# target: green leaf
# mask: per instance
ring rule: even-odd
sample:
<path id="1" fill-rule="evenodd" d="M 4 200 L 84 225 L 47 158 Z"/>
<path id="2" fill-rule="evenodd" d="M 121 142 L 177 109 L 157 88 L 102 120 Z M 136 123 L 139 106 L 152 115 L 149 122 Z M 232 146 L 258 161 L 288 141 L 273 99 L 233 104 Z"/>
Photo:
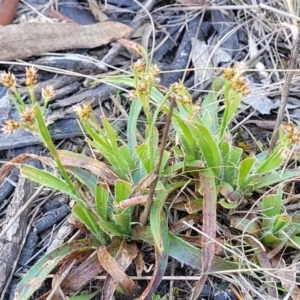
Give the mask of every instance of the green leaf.
<path id="1" fill-rule="evenodd" d="M 295 235 L 294 235 L 290 237 L 291 241 L 288 240 L 287 243 L 288 246 L 291 247 L 296 248 L 298 251 L 300 247 L 300 237 Z"/>
<path id="2" fill-rule="evenodd" d="M 292 220 L 291 215 L 290 217 L 287 213 L 283 213 L 283 214 L 276 215 L 273 224 L 272 229 L 272 233 L 274 233 L 274 234 L 282 230 L 288 225 L 291 224 Z"/>
<path id="3" fill-rule="evenodd" d="M 90 230 L 99 241 L 104 244 L 108 241 L 108 237 L 107 236 L 102 230 L 98 224 L 98 221 L 94 215 L 83 205 L 79 203 L 78 203 L 73 207 L 72 211 L 77 218 Z"/>
<path id="4" fill-rule="evenodd" d="M 255 171 L 255 174 L 261 174 L 277 170 L 282 164 L 284 160 L 283 159 L 281 155 L 280 149 L 278 146 L 277 149 L 274 150 L 272 154 L 267 157 L 257 168 Z"/>
<path id="5" fill-rule="evenodd" d="M 163 211 L 164 204 L 167 198 L 171 192 L 183 186 L 186 182 L 187 181 L 178 181 L 173 183 L 166 186 L 163 191 L 157 192 L 150 213 L 150 218 L 151 230 L 154 238 L 155 246 L 156 246 L 158 251 L 161 253 L 163 252 L 163 245 L 162 234 L 161 230 L 163 225 L 162 222 L 164 222 L 164 218 Z"/>
<path id="6" fill-rule="evenodd" d="M 92 174 L 89 172 L 81 168 L 77 167 L 66 167 L 67 170 L 83 184 L 87 186 L 89 189 L 92 195 L 95 196 L 95 189 L 98 181 L 97 177 Z"/>
<path id="7" fill-rule="evenodd" d="M 194 158 L 195 160 L 197 157 L 196 152 L 197 146 L 197 142 L 193 136 L 188 125 L 187 126 L 188 123 L 186 119 L 184 119 L 179 115 L 174 112 L 173 111 L 172 124 L 175 129 L 179 139 L 180 143 L 184 150 L 187 155 Z"/>
<path id="8" fill-rule="evenodd" d="M 117 180 L 115 184 L 115 201 L 118 203 L 122 202 L 121 201 L 126 199 L 129 198 L 130 195 L 132 191 L 132 184 L 129 182 L 121 180 Z"/>
<path id="9" fill-rule="evenodd" d="M 108 185 L 105 183 L 100 183 L 100 182 L 96 185 L 95 198 L 96 210 L 103 221 L 106 221 L 108 217 L 108 209 L 109 189 Z"/>
<path id="10" fill-rule="evenodd" d="M 73 199 L 76 201 L 82 201 L 73 190 L 66 182 L 54 175 L 46 171 L 38 169 L 34 167 L 27 165 L 22 165 L 21 168 L 21 175 L 29 179 L 42 185 L 44 185 L 52 188 L 68 195 Z"/>
<path id="11" fill-rule="evenodd" d="M 153 170 L 153 166 L 152 166 L 150 157 L 148 156 L 147 145 L 148 144 L 144 143 L 136 147 L 136 152 L 143 165 L 143 166 L 147 173 L 148 174 Z M 153 164 L 153 161 L 152 162 Z"/>
<path id="12" fill-rule="evenodd" d="M 133 207 L 130 207 L 126 209 L 125 210 L 120 208 L 115 209 L 116 213 L 114 215 L 114 219 L 119 227 L 122 228 L 122 233 L 124 233 L 129 234 L 129 233 L 131 226 L 130 224 L 131 222 Z M 132 192 L 132 184 L 128 182 L 120 180 L 117 180 L 115 186 L 115 199 L 116 203 L 120 203 L 120 202 L 129 198 Z"/>
<path id="13" fill-rule="evenodd" d="M 168 231 L 167 222 L 164 216 L 161 216 L 165 219 L 161 222 L 162 227 L 161 228 L 162 241 L 162 245 L 159 250 L 157 247 L 155 250 L 155 264 L 156 264 L 154 273 L 152 279 L 152 283 L 150 288 L 148 292 L 148 295 L 152 295 L 155 291 L 156 292 L 161 282 L 166 270 L 168 265 L 169 249 L 169 238 Z M 162 248 L 162 253 L 161 251 Z"/>
<path id="14" fill-rule="evenodd" d="M 201 255 L 202 257 L 202 251 L 198 248 L 194 246 L 190 243 L 185 241 L 183 237 L 178 236 L 170 232 L 169 233 L 169 255 L 178 261 L 182 263 L 192 267 L 202 269 Z M 138 240 L 143 240 L 143 241 L 153 245 L 154 243 L 153 235 L 149 226 L 146 227 L 138 226 L 132 229 L 132 237 Z M 212 271 L 230 270 L 237 270 L 239 267 L 239 265 L 233 262 L 215 256 L 213 260 Z"/>
<path id="15" fill-rule="evenodd" d="M 89 300 L 93 298 L 98 294 L 100 293 L 100 289 L 90 294 L 79 296 L 75 296 L 68 298 L 71 300 Z"/>
<path id="16" fill-rule="evenodd" d="M 116 224 L 115 224 L 111 221 L 100 221 L 99 224 L 102 230 L 110 236 L 113 237 L 121 237 L 125 238 L 126 236 L 126 231 L 125 233 L 124 228 L 121 227 Z"/>
<path id="17" fill-rule="evenodd" d="M 85 240 L 77 240 L 61 246 L 56 249 L 50 253 L 44 256 L 24 275 L 22 279 L 17 286 L 15 293 L 16 297 L 15 296 L 14 300 L 25 300 L 29 299 L 38 288 L 39 288 L 50 273 L 62 260 L 74 252 L 84 252 L 89 251 L 96 247 L 100 246 L 99 242 L 95 240 L 83 239 Z"/>
<path id="18" fill-rule="evenodd" d="M 203 124 L 206 128 L 208 128 L 211 133 L 211 134 L 216 136 L 218 134 L 219 126 L 218 108 L 219 104 L 217 97 L 215 92 L 209 92 L 204 98 L 202 103 L 201 106 L 201 117 Z"/>
<path id="19" fill-rule="evenodd" d="M 127 136 L 128 144 L 132 154 L 134 154 L 136 150 L 134 150 L 138 143 L 137 142 L 137 136 L 136 132 L 138 127 L 137 125 L 137 121 L 141 111 L 142 107 L 142 102 L 138 99 L 134 99 L 131 103 L 127 126 Z"/>
<path id="20" fill-rule="evenodd" d="M 191 126 L 192 133 L 194 134 L 194 138 L 196 138 L 198 146 L 201 150 L 201 152 L 206 162 L 207 166 L 207 167 L 212 168 L 212 169 L 214 173 L 218 178 L 220 176 L 221 166 L 221 158 L 218 146 L 216 142 L 215 143 L 215 138 L 209 131 L 206 127 L 198 123 L 193 123 L 195 127 Z"/>
<path id="21" fill-rule="evenodd" d="M 283 193 L 282 188 L 278 189 L 278 190 L 276 194 L 270 194 L 263 197 L 262 202 L 263 214 L 267 216 L 268 217 L 272 217 L 277 215 L 280 214 Z"/>
<path id="22" fill-rule="evenodd" d="M 255 157 L 250 157 L 246 158 L 240 162 L 238 170 L 238 178 L 239 186 L 243 189 L 245 186 L 250 175 L 250 173 L 255 162 Z"/>
<path id="23" fill-rule="evenodd" d="M 224 93 L 225 98 L 224 102 L 225 106 L 225 110 L 224 110 L 220 128 L 220 140 L 222 140 L 230 124 L 230 122 L 234 116 L 239 105 L 241 101 L 241 96 L 235 91 L 233 91 L 230 87 L 229 89 L 229 84 L 226 80 L 225 84 Z"/>
<path id="24" fill-rule="evenodd" d="M 281 182 L 283 182 L 292 178 L 296 178 L 300 176 L 300 169 L 298 166 L 297 168 L 291 169 L 287 169 L 282 172 L 282 171 L 278 172 L 274 172 L 258 177 L 257 175 L 248 185 L 248 191 L 251 192 L 255 191 L 258 189 L 272 185 Z"/>
<path id="25" fill-rule="evenodd" d="M 233 209 L 237 207 L 238 206 L 238 202 L 234 202 L 230 203 L 225 200 L 226 199 L 221 199 L 219 202 L 221 206 L 227 209 Z"/>
<path id="26" fill-rule="evenodd" d="M 277 245 L 282 242 L 285 238 L 284 236 L 280 237 L 275 236 L 272 232 L 269 232 L 265 234 L 261 240 L 264 245 L 269 246 L 275 247 Z"/>

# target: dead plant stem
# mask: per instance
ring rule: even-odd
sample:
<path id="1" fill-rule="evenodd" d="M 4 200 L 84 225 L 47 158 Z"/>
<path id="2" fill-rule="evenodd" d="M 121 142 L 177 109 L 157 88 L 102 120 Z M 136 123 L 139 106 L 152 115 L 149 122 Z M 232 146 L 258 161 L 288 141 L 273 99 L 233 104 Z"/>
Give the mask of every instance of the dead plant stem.
<path id="1" fill-rule="evenodd" d="M 146 225 L 150 212 L 153 201 L 156 186 L 158 181 L 158 177 L 159 171 L 163 156 L 165 148 L 167 143 L 169 130 L 170 125 L 174 106 L 175 104 L 175 97 L 171 97 L 171 99 L 168 113 L 166 119 L 166 121 L 164 129 L 160 148 L 159 153 L 159 157 L 157 162 L 153 171 L 154 175 L 154 178 L 150 185 L 149 190 L 148 198 L 143 212 L 142 213 L 140 217 L 140 222 L 142 225 Z"/>
<path id="2" fill-rule="evenodd" d="M 284 113 L 285 112 L 288 99 L 293 76 L 295 72 L 295 70 L 294 72 L 290 72 L 286 75 L 286 79 L 284 85 L 282 93 L 280 105 L 275 126 L 272 135 L 270 145 L 269 152 L 272 152 L 274 150 L 278 135 L 278 129 L 282 122 L 283 121 Z M 290 63 L 289 68 L 294 70 L 296 68 L 299 60 L 300 34 L 300 31 L 298 26 L 298 35 L 294 43 L 294 46 L 291 55 Z"/>

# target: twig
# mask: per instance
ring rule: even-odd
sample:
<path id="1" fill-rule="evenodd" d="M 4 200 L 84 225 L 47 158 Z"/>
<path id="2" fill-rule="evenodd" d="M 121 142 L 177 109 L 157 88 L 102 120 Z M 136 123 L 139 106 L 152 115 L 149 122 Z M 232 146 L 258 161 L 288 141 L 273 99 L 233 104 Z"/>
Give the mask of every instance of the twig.
<path id="1" fill-rule="evenodd" d="M 271 152 L 274 148 L 277 140 L 278 133 L 278 129 L 280 125 L 282 122 L 286 108 L 287 103 L 293 76 L 295 72 L 296 71 L 292 72 L 288 72 L 284 85 L 282 93 L 280 105 L 275 126 L 272 134 L 269 151 Z M 295 41 L 291 56 L 290 62 L 289 69 L 295 69 L 298 63 L 299 58 L 300 36 L 300 31 L 298 27 L 298 35 L 296 40 Z"/>
<path id="2" fill-rule="evenodd" d="M 160 148 L 159 153 L 159 158 L 155 166 L 153 173 L 154 178 L 151 184 L 150 183 L 148 198 L 146 203 L 145 208 L 140 217 L 140 223 L 144 225 L 146 225 L 150 212 L 153 201 L 155 190 L 158 180 L 158 175 L 164 152 L 167 142 L 169 130 L 170 125 L 174 106 L 175 104 L 175 97 L 171 97 L 170 105 L 169 108 L 164 129 Z"/>

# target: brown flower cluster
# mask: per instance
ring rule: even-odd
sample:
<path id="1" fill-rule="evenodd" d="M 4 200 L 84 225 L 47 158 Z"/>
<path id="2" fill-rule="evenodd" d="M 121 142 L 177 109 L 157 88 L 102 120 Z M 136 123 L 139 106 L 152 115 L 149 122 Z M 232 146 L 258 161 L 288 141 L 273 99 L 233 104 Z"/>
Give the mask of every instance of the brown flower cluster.
<path id="1" fill-rule="evenodd" d="M 34 124 L 35 118 L 35 108 L 37 104 L 35 106 L 30 109 L 26 109 L 21 115 L 21 119 L 23 123 L 24 122 L 26 126 L 32 126 Z"/>
<path id="2" fill-rule="evenodd" d="M 286 125 L 282 125 L 283 130 L 286 132 L 286 136 L 289 141 L 292 145 L 297 145 L 299 143 L 300 139 L 300 132 L 298 128 L 296 128 L 292 122 L 288 122 Z"/>
<path id="3" fill-rule="evenodd" d="M 11 134 L 15 131 L 22 127 L 32 130 L 32 127 L 35 123 L 35 119 L 36 117 L 35 112 L 36 106 L 35 101 L 36 100 L 32 99 L 33 107 L 31 108 L 26 108 L 27 106 L 22 100 L 22 99 L 18 92 L 16 88 L 16 79 L 13 73 L 7 72 L 3 72 L 0 77 L 0 82 L 6 87 L 12 90 L 15 96 L 12 95 L 14 104 L 17 106 L 20 114 L 20 123 L 13 120 L 8 120 L 1 130 L 7 134 Z M 30 67 L 26 69 L 25 83 L 29 89 L 33 89 L 37 81 L 37 71 L 34 67 Z M 54 95 L 54 90 L 52 86 L 48 85 L 42 91 L 42 96 L 47 103 Z"/>
<path id="4" fill-rule="evenodd" d="M 14 90 L 16 87 L 16 79 L 13 73 L 7 72 L 3 72 L 1 75 L 1 83 L 6 87 L 9 89 Z"/>
<path id="5" fill-rule="evenodd" d="M 92 114 L 93 111 L 91 105 L 87 103 L 84 103 L 82 106 L 78 105 L 74 106 L 74 110 L 75 112 L 82 121 L 87 122 L 90 118 Z"/>
<path id="6" fill-rule="evenodd" d="M 144 61 L 140 59 L 138 60 L 133 64 L 133 68 L 136 73 L 139 74 L 139 75 L 144 73 L 145 71 L 146 65 Z"/>
<path id="7" fill-rule="evenodd" d="M 174 90 L 176 94 L 176 101 L 179 101 L 185 104 L 190 104 L 192 103 L 192 99 L 191 96 L 184 85 L 182 81 L 178 81 L 180 82 L 175 82 L 173 85 Z"/>
<path id="8" fill-rule="evenodd" d="M 242 71 L 237 68 L 231 68 L 229 67 L 224 70 L 223 76 L 226 80 L 230 82 L 230 85 L 232 89 L 238 92 L 243 95 L 248 95 L 250 92 L 247 82 L 244 76 L 242 76 Z"/>
<path id="9" fill-rule="evenodd" d="M 25 83 L 27 87 L 31 88 L 35 87 L 34 86 L 37 82 L 37 69 L 33 67 L 28 67 L 30 68 L 26 68 L 26 72 Z"/>
<path id="10" fill-rule="evenodd" d="M 18 130 L 21 126 L 21 124 L 20 123 L 13 120 L 7 120 L 6 123 L 1 129 L 3 132 L 9 135 L 14 133 L 14 131 Z"/>
<path id="11" fill-rule="evenodd" d="M 42 96 L 44 100 L 48 102 L 49 101 L 52 99 L 55 94 L 55 92 L 53 86 L 49 85 L 48 85 L 44 88 L 42 88 Z"/>

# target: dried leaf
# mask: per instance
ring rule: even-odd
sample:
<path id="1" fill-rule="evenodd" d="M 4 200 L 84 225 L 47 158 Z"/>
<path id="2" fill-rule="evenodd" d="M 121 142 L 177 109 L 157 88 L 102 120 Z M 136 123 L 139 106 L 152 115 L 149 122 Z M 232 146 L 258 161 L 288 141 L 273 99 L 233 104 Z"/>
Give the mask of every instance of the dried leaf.
<path id="1" fill-rule="evenodd" d="M 216 206 L 217 192 L 214 175 L 211 170 L 206 170 L 199 173 L 201 182 L 201 190 L 203 197 L 203 233 L 206 234 L 202 236 L 202 242 L 203 246 L 202 255 L 202 274 L 193 291 L 191 298 L 191 300 L 197 300 L 203 288 L 209 272 L 210 272 L 213 264 L 213 260 L 216 248 L 213 241 L 216 237 Z"/>
<path id="2" fill-rule="evenodd" d="M 25 24 L 11 25 L 4 27 L 0 27 L 0 41 L 1 39 L 0 56 L 0 60 L 8 60 L 18 58 L 22 58 L 40 54 L 46 52 L 79 48 L 92 48 L 107 44 L 113 40 L 121 38 L 130 32 L 131 28 L 119 22 L 104 22 L 90 25 L 84 25 L 57 23 L 53 24 L 39 24 L 31 23 Z"/>
<path id="3" fill-rule="evenodd" d="M 141 277 L 143 272 L 145 269 L 145 264 L 142 253 L 141 251 L 138 251 L 137 255 L 134 260 L 136 272 L 137 274 L 137 276 Z"/>
<path id="4" fill-rule="evenodd" d="M 133 280 L 128 277 L 122 269 L 121 267 L 115 259 L 111 256 L 106 247 L 107 246 L 100 246 L 97 252 L 98 258 L 101 263 L 103 267 L 110 275 L 122 289 L 124 293 L 128 296 L 133 295 L 135 291 L 139 290 L 139 286 L 133 282 Z"/>
<path id="5" fill-rule="evenodd" d="M 127 244 L 123 241 L 120 246 L 119 250 L 115 257 L 116 262 L 117 262 L 119 267 L 124 271 L 130 266 L 132 262 L 136 257 L 138 252 L 138 247 L 134 244 Z M 109 275 L 108 275 L 103 286 L 103 290 L 102 299 L 112 299 L 115 292 L 115 291 L 117 284 L 113 277 Z"/>
<path id="6" fill-rule="evenodd" d="M 70 166 L 75 167 L 79 167 L 85 169 L 86 169 L 97 176 L 101 177 L 104 180 L 109 184 L 114 184 L 116 179 L 118 179 L 118 177 L 107 167 L 105 163 L 96 160 L 83 155 L 64 150 L 59 150 L 58 153 L 60 159 L 63 165 L 66 167 Z"/>

